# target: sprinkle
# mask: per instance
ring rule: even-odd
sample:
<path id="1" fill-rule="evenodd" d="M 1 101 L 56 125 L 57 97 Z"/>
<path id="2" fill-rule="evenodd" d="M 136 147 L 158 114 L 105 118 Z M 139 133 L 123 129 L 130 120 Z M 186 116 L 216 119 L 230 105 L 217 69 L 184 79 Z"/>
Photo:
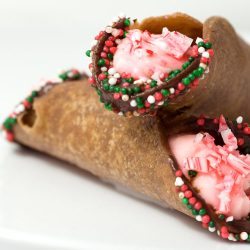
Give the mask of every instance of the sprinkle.
<path id="1" fill-rule="evenodd" d="M 204 51 L 205 53 L 205 48 L 204 47 L 200 47 L 199 49 L 198 47 L 198 51 L 201 55 Z"/>
<path id="2" fill-rule="evenodd" d="M 247 240 L 248 238 L 248 233 L 246 232 L 241 232 L 240 235 L 241 240 Z"/>
<path id="3" fill-rule="evenodd" d="M 199 37 L 198 36 L 195 42 L 198 46 L 198 43 L 203 42 L 203 39 Z"/>
<path id="4" fill-rule="evenodd" d="M 122 100 L 124 101 L 128 101 L 129 100 L 129 96 L 127 95 L 122 95 Z"/>
<path id="5" fill-rule="evenodd" d="M 115 68 L 110 68 L 108 71 L 108 72 L 110 75 L 114 75 L 116 72 Z"/>
<path id="6" fill-rule="evenodd" d="M 120 79 L 120 74 L 119 73 L 115 73 L 114 76 L 114 77 L 118 79 L 119 77 Z"/>
<path id="7" fill-rule="evenodd" d="M 175 186 L 182 186 L 184 183 L 181 177 L 177 177 L 175 181 Z"/>
<path id="8" fill-rule="evenodd" d="M 147 100 L 150 104 L 154 104 L 155 102 L 155 97 L 151 95 L 149 95 L 147 99 Z"/>
<path id="9" fill-rule="evenodd" d="M 109 80 L 109 84 L 111 85 L 115 85 L 117 81 L 117 79 L 113 77 L 112 76 Z"/>
<path id="10" fill-rule="evenodd" d="M 226 222 L 230 222 L 234 220 L 234 217 L 232 216 L 230 216 L 226 218 Z"/>
<path id="11" fill-rule="evenodd" d="M 107 71 L 107 67 L 101 67 L 101 71 L 103 72 Z"/>
<path id="12" fill-rule="evenodd" d="M 200 215 L 198 215 L 194 218 L 198 221 L 201 222 L 202 220 L 202 216 Z"/>
<path id="13" fill-rule="evenodd" d="M 201 63 L 200 62 L 199 67 L 201 67 L 205 69 L 207 68 L 207 65 L 203 63 Z"/>
<path id="14" fill-rule="evenodd" d="M 180 199 L 183 199 L 184 197 L 184 193 L 183 192 L 179 192 L 178 196 L 179 196 Z"/>
<path id="15" fill-rule="evenodd" d="M 105 31 L 108 33 L 112 33 L 113 29 L 112 27 L 108 26 L 105 28 Z"/>
<path id="16" fill-rule="evenodd" d="M 237 240 L 231 232 L 228 237 L 228 240 L 233 241 L 237 241 Z"/>
<path id="17" fill-rule="evenodd" d="M 170 90 L 169 88 L 170 94 L 174 94 L 175 93 L 175 89 L 174 88 L 170 88 Z"/>
<path id="18" fill-rule="evenodd" d="M 131 100 L 130 105 L 132 107 L 136 107 L 137 106 L 137 102 L 135 100 Z"/>
<path id="19" fill-rule="evenodd" d="M 237 123 L 240 124 L 243 122 L 243 117 L 242 116 L 238 116 L 236 120 Z"/>
<path id="20" fill-rule="evenodd" d="M 207 58 L 211 57 L 210 56 L 210 54 L 206 51 L 202 53 L 202 57 Z"/>
<path id="21" fill-rule="evenodd" d="M 208 227 L 208 230 L 211 232 L 215 232 L 216 230 L 216 228 L 214 227 Z"/>

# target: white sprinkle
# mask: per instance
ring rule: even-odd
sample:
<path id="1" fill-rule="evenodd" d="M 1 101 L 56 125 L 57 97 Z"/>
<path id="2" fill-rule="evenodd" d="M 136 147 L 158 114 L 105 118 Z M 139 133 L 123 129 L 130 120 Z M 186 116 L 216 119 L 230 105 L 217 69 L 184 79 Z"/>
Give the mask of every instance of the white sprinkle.
<path id="1" fill-rule="evenodd" d="M 112 76 L 109 80 L 109 84 L 111 85 L 115 85 L 117 81 L 117 79 L 113 77 Z"/>
<path id="2" fill-rule="evenodd" d="M 174 94 L 175 93 L 175 89 L 174 88 L 170 88 L 169 90 L 171 94 Z"/>
<path id="3" fill-rule="evenodd" d="M 154 104 L 155 102 L 155 97 L 151 95 L 150 94 L 147 98 L 147 100 L 150 104 Z"/>
<path id="4" fill-rule="evenodd" d="M 207 58 L 211 57 L 210 56 L 210 54 L 206 51 L 202 53 L 202 57 Z"/>
<path id="5" fill-rule="evenodd" d="M 248 233 L 246 232 L 241 232 L 240 237 L 243 241 L 244 240 L 248 239 Z"/>
<path id="6" fill-rule="evenodd" d="M 207 67 L 205 71 L 205 74 L 208 74 L 210 70 L 209 71 L 209 67 Z"/>
<path id="7" fill-rule="evenodd" d="M 101 71 L 103 72 L 107 71 L 107 67 L 101 67 Z"/>
<path id="8" fill-rule="evenodd" d="M 122 95 L 121 99 L 124 101 L 128 101 L 129 100 L 129 96 L 127 95 Z"/>
<path id="9" fill-rule="evenodd" d="M 108 71 L 108 72 L 110 75 L 114 75 L 116 72 L 115 68 L 110 68 Z"/>
<path id="10" fill-rule="evenodd" d="M 14 112 L 18 114 L 23 112 L 25 109 L 24 105 L 23 104 L 19 104 L 15 109 Z"/>
<path id="11" fill-rule="evenodd" d="M 158 106 L 162 106 L 164 103 L 164 101 L 162 101 L 158 103 Z"/>
<path id="12" fill-rule="evenodd" d="M 208 227 L 208 230 L 211 232 L 215 232 L 216 230 L 216 228 L 214 227 Z"/>
<path id="13" fill-rule="evenodd" d="M 220 237 L 220 232 L 221 231 L 217 230 L 217 235 L 219 235 Z"/>
<path id="14" fill-rule="evenodd" d="M 181 177 L 176 177 L 175 184 L 175 186 L 182 186 L 184 183 Z"/>
<path id="15" fill-rule="evenodd" d="M 91 44 L 92 47 L 97 45 L 97 40 L 93 40 Z"/>
<path id="16" fill-rule="evenodd" d="M 244 117 L 241 116 L 237 117 L 236 121 L 239 125 L 240 124 L 243 122 L 243 118 Z"/>
<path id="17" fill-rule="evenodd" d="M 200 222 L 201 220 L 202 222 L 202 216 L 200 215 L 198 215 L 194 218 L 196 218 L 196 220 Z"/>
<path id="18" fill-rule="evenodd" d="M 180 192 L 179 195 L 178 195 L 180 199 L 183 199 L 185 197 L 183 192 Z"/>
<path id="19" fill-rule="evenodd" d="M 147 81 L 147 83 L 151 83 L 151 79 L 147 79 L 146 83 Z"/>
<path id="20" fill-rule="evenodd" d="M 228 239 L 228 240 L 233 241 L 238 241 L 236 239 L 232 233 L 230 233 Z"/>
<path id="21" fill-rule="evenodd" d="M 121 39 L 117 39 L 115 40 L 116 44 L 120 44 L 121 43 Z"/>
<path id="22" fill-rule="evenodd" d="M 199 42 L 203 42 L 203 39 L 199 37 L 198 36 L 195 43 L 198 45 Z"/>
<path id="23" fill-rule="evenodd" d="M 198 50 L 198 51 L 201 55 L 204 51 L 205 53 L 205 48 L 203 47 L 199 47 Z"/>
<path id="24" fill-rule="evenodd" d="M 123 116 L 123 112 L 122 111 L 118 113 L 119 116 Z"/>
<path id="25" fill-rule="evenodd" d="M 117 29 L 113 29 L 112 34 L 115 38 L 116 37 L 120 34 L 120 31 Z"/>
<path id="26" fill-rule="evenodd" d="M 230 216 L 226 218 L 226 222 L 230 222 L 234 220 L 234 217 L 232 216 Z"/>
<path id="27" fill-rule="evenodd" d="M 114 77 L 118 79 L 119 77 L 120 79 L 120 74 L 119 73 L 115 73 L 114 76 Z"/>
<path id="28" fill-rule="evenodd" d="M 143 80 L 141 79 L 134 81 L 134 84 L 142 84 L 143 82 Z"/>
<path id="29" fill-rule="evenodd" d="M 124 13 L 121 13 L 117 16 L 121 19 L 126 17 L 126 14 Z"/>
<path id="30" fill-rule="evenodd" d="M 134 111 L 133 114 L 135 116 L 139 116 L 140 114 L 136 111 Z"/>
<path id="31" fill-rule="evenodd" d="M 131 100 L 130 105 L 130 106 L 135 107 L 137 106 L 137 102 L 135 100 Z"/>
<path id="32" fill-rule="evenodd" d="M 108 33 L 112 33 L 113 29 L 112 27 L 108 26 L 105 28 L 105 31 Z"/>
<path id="33" fill-rule="evenodd" d="M 199 67 L 203 67 L 201 68 L 205 69 L 207 68 L 207 65 L 203 63 L 201 63 L 200 62 Z"/>

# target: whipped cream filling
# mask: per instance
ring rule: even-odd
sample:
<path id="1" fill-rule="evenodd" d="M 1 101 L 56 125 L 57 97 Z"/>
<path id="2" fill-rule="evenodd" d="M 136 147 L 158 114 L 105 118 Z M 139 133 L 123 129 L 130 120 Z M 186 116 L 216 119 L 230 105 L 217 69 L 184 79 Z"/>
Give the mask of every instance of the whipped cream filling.
<path id="1" fill-rule="evenodd" d="M 192 39 L 176 31 L 170 32 L 167 28 L 163 28 L 162 34 L 152 34 L 147 31 L 143 31 L 136 29 L 129 30 L 126 38 L 122 39 L 116 50 L 113 60 L 113 65 L 117 72 L 130 74 L 134 79 L 147 79 L 151 78 L 157 80 L 163 77 L 171 71 L 177 69 L 181 69 L 183 63 L 188 60 L 188 57 L 194 55 L 191 46 L 193 41 Z"/>
<path id="2" fill-rule="evenodd" d="M 190 180 L 193 187 L 197 189 L 202 198 L 215 209 L 217 213 L 221 213 L 228 216 L 232 216 L 236 219 L 240 219 L 246 217 L 250 212 L 250 155 L 241 155 L 237 149 L 237 140 L 232 132 L 228 127 L 223 116 L 220 119 L 219 131 L 224 142 L 224 146 L 216 145 L 212 136 L 208 133 L 190 134 L 181 135 L 170 138 L 169 142 L 172 151 L 183 174 Z M 188 173 L 189 169 L 197 172 L 197 176 L 193 178 L 190 177 Z"/>

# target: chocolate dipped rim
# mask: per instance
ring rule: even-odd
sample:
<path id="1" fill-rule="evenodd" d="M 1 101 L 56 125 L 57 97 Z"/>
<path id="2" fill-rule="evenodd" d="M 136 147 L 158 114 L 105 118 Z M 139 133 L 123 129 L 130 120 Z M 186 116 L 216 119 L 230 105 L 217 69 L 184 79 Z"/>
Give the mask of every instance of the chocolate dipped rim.
<path id="1" fill-rule="evenodd" d="M 250 242 L 250 214 L 246 217 L 239 220 L 234 219 L 232 216 L 227 216 L 222 213 L 215 212 L 215 209 L 202 198 L 197 189 L 192 186 L 192 182 L 198 173 L 193 170 L 189 170 L 188 173 L 190 180 L 183 174 L 173 154 L 171 157 L 173 161 L 172 166 L 176 177 L 175 186 L 182 203 L 190 210 L 197 221 L 201 222 L 203 227 L 207 229 L 211 232 L 216 232 L 221 237 L 233 241 Z M 219 132 L 219 118 L 209 118 L 202 116 L 198 118 L 193 117 L 186 120 L 176 128 L 174 132 L 170 128 L 169 136 L 191 133 L 194 134 L 208 132 L 215 140 L 215 144 L 223 147 L 224 143 L 221 135 Z M 238 150 L 242 156 L 250 153 L 250 128 L 248 124 L 243 122 L 243 118 L 240 116 L 234 121 L 225 120 L 228 128 L 230 128 L 237 140 Z M 244 191 L 249 193 L 249 190 Z"/>
<path id="2" fill-rule="evenodd" d="M 208 66 L 210 62 L 210 57 L 213 55 L 212 44 L 206 40 L 202 40 L 202 24 L 198 21 L 184 14 L 179 13 L 165 17 L 158 17 L 146 19 L 140 23 L 135 20 L 121 16 L 110 26 L 108 26 L 95 37 L 95 43 L 91 50 L 87 51 L 86 54 L 92 57 L 92 64 L 89 65 L 92 72 L 92 77 L 90 77 L 90 81 L 97 90 L 101 102 L 103 102 L 106 109 L 111 110 L 121 115 L 129 116 L 133 115 L 136 116 L 149 114 L 153 115 L 159 107 L 167 105 L 177 97 L 198 86 L 200 79 L 204 77 L 204 73 L 208 71 Z M 112 67 L 112 60 L 119 42 L 116 42 L 126 37 L 126 34 L 129 29 L 135 29 L 146 30 L 154 34 L 160 33 L 165 26 L 171 31 L 177 31 L 189 37 L 194 39 L 192 47 L 197 49 L 197 54 L 191 57 L 182 65 L 182 69 L 172 70 L 160 83 L 153 79 L 149 79 L 144 82 L 137 79 L 123 77 L 123 72 L 118 72 L 118 79 L 109 74 L 109 68 Z M 124 82 L 128 83 L 128 86 L 124 86 Z"/>
<path id="3" fill-rule="evenodd" d="M 35 99 L 44 96 L 46 93 L 59 84 L 66 83 L 70 81 L 76 81 L 82 79 L 87 78 L 87 75 L 83 72 L 78 71 L 80 70 L 75 69 L 72 69 L 61 72 L 56 79 L 52 80 L 48 80 L 43 83 L 35 89 L 33 89 L 29 95 L 15 107 L 12 113 L 5 120 L 2 125 L 2 130 L 6 139 L 11 142 L 15 140 L 15 136 L 13 130 L 14 126 L 17 122 L 18 115 L 25 113 L 22 118 L 23 122 L 30 127 L 32 127 L 35 121 L 36 117 L 35 113 L 33 109 L 33 103 Z"/>

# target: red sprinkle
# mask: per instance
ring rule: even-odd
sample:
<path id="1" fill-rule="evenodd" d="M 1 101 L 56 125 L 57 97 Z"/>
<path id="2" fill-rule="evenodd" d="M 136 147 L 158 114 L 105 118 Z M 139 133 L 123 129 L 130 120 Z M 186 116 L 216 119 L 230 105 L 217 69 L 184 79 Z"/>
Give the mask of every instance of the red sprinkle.
<path id="1" fill-rule="evenodd" d="M 200 61 L 201 61 L 201 63 L 207 64 L 208 62 L 208 58 L 202 57 Z"/>
<path id="2" fill-rule="evenodd" d="M 163 96 L 160 92 L 156 92 L 154 95 L 154 96 L 157 101 L 161 101 L 163 97 Z"/>
<path id="3" fill-rule="evenodd" d="M 146 108 L 148 108 L 152 105 L 146 100 L 144 104 Z"/>
<path id="4" fill-rule="evenodd" d="M 7 132 L 6 137 L 6 138 L 9 142 L 13 142 L 14 140 L 14 134 L 10 132 Z"/>
<path id="5" fill-rule="evenodd" d="M 138 112 L 141 114 L 143 114 L 147 111 L 143 108 L 139 108 L 141 109 L 138 109 Z"/>
<path id="6" fill-rule="evenodd" d="M 181 177 L 182 175 L 182 171 L 181 170 L 177 170 L 175 173 L 176 178 L 177 177 Z"/>
<path id="7" fill-rule="evenodd" d="M 113 46 L 113 42 L 111 40 L 107 40 L 106 39 L 105 44 L 107 47 L 112 47 Z"/>
<path id="8" fill-rule="evenodd" d="M 25 107 L 25 108 L 29 108 L 31 105 L 26 99 L 25 101 L 24 99 L 23 104 Z"/>
<path id="9" fill-rule="evenodd" d="M 197 124 L 200 126 L 204 126 L 205 122 L 205 119 L 201 118 L 197 120 Z"/>
<path id="10" fill-rule="evenodd" d="M 193 205 L 196 203 L 197 199 L 195 197 L 191 197 L 190 199 L 189 197 L 189 202 L 192 206 Z"/>
<path id="11" fill-rule="evenodd" d="M 116 47 L 110 47 L 110 51 L 112 54 L 116 54 L 115 53 L 117 49 Z"/>
<path id="12" fill-rule="evenodd" d="M 200 203 L 199 201 L 195 203 L 194 207 L 196 210 L 200 210 L 202 207 L 201 201 Z"/>
<path id="13" fill-rule="evenodd" d="M 206 224 L 210 222 L 210 216 L 208 215 L 204 215 L 202 218 L 202 222 Z"/>
<path id="14" fill-rule="evenodd" d="M 121 94 L 119 93 L 114 93 L 113 96 L 115 100 L 118 100 L 120 98 Z"/>
<path id="15" fill-rule="evenodd" d="M 207 52 L 208 52 L 210 56 L 214 56 L 214 50 L 212 49 L 208 49 Z"/>
<path id="16" fill-rule="evenodd" d="M 187 198 L 191 198 L 192 196 L 192 191 L 188 190 L 186 192 L 185 190 L 184 196 Z"/>
<path id="17" fill-rule="evenodd" d="M 94 84 L 95 82 L 95 81 L 94 77 L 89 77 L 88 81 L 90 84 Z"/>
<path id="18" fill-rule="evenodd" d="M 243 130 L 244 133 L 248 135 L 250 135 L 250 127 L 245 127 Z"/>
<path id="19" fill-rule="evenodd" d="M 100 80 L 104 80 L 107 76 L 103 73 L 100 73 L 98 77 Z"/>
<path id="20" fill-rule="evenodd" d="M 181 191 L 185 192 L 188 188 L 189 187 L 185 184 L 181 186 Z"/>
<path id="21" fill-rule="evenodd" d="M 219 123 L 219 119 L 218 118 L 214 118 L 213 121 L 214 124 L 218 124 Z"/>
<path id="22" fill-rule="evenodd" d="M 107 53 L 105 52 L 101 52 L 101 57 L 103 58 L 107 58 Z"/>
<path id="23" fill-rule="evenodd" d="M 103 51 L 108 53 L 109 52 L 109 48 L 106 46 L 104 46 L 103 49 Z"/>
<path id="24" fill-rule="evenodd" d="M 238 138 L 237 143 L 240 147 L 241 146 L 244 144 L 244 139 L 242 138 Z"/>

